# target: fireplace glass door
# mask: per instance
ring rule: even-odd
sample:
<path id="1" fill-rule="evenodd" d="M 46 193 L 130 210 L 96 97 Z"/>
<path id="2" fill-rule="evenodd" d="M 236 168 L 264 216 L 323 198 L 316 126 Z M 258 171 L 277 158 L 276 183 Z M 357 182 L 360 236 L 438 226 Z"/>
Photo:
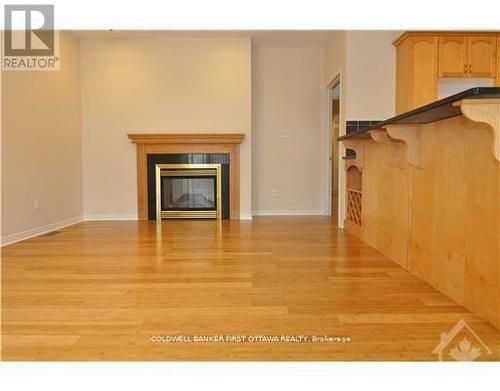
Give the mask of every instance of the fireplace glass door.
<path id="1" fill-rule="evenodd" d="M 196 176 L 198 177 L 187 177 L 162 176 L 162 210 L 216 210 L 216 177 L 212 176 L 208 177 Z"/>
<path id="2" fill-rule="evenodd" d="M 220 218 L 220 164 L 159 164 L 157 167 L 157 205 L 157 218 L 161 219 L 170 218 Z"/>

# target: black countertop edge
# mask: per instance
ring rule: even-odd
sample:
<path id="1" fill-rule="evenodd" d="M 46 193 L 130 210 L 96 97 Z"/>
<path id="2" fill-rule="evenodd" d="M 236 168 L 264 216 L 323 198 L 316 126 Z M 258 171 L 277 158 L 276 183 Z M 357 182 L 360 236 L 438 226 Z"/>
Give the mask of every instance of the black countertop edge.
<path id="1" fill-rule="evenodd" d="M 375 125 L 337 138 L 338 141 L 353 138 L 359 138 L 368 137 L 368 133 L 373 130 L 382 128 L 386 125 L 393 124 L 423 124 L 437 121 L 456 116 L 461 115 L 461 111 L 459 107 L 453 106 L 453 103 L 466 98 L 471 99 L 477 99 L 500 98 L 500 87 L 475 87 L 461 92 L 431 103 L 410 111 L 393 117 L 383 121 Z"/>

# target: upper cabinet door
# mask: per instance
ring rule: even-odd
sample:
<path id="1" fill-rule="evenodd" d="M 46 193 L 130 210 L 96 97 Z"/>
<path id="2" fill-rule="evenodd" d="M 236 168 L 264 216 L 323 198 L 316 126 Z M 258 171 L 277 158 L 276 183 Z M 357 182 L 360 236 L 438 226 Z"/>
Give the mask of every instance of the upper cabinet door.
<path id="1" fill-rule="evenodd" d="M 497 66 L 496 81 L 495 85 L 498 86 L 500 86 L 500 35 L 497 39 Z"/>
<path id="2" fill-rule="evenodd" d="M 412 37 L 411 69 L 410 86 L 411 93 L 410 96 L 410 109 L 416 108 L 431 102 L 437 99 L 438 59 L 438 40 L 437 36 L 419 36 L 417 37 Z"/>
<path id="3" fill-rule="evenodd" d="M 439 77 L 467 77 L 468 73 L 468 63 L 467 59 L 468 55 L 467 46 L 467 38 L 464 36 L 452 36 L 439 36 Z"/>
<path id="4" fill-rule="evenodd" d="M 496 63 L 497 39 L 493 36 L 470 36 L 468 39 L 468 49 L 469 77 L 496 77 Z"/>

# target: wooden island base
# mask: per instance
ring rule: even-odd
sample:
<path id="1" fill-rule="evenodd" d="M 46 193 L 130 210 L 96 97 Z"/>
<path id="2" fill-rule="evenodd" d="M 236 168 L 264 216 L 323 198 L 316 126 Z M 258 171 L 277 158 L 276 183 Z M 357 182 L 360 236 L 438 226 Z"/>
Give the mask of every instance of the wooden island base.
<path id="1" fill-rule="evenodd" d="M 351 197 L 350 186 L 361 193 L 360 224 L 355 224 L 354 213 L 348 209 L 346 229 L 415 275 L 421 278 L 481 318 L 500 329 L 500 150 L 499 146 L 500 118 L 500 99 L 472 99 L 455 102 L 452 107 L 461 109 L 462 115 L 423 124 L 387 124 L 383 127 L 367 132 L 365 136 L 344 139 L 346 147 L 356 150 L 356 158 L 346 163 L 348 190 L 347 198 Z"/>

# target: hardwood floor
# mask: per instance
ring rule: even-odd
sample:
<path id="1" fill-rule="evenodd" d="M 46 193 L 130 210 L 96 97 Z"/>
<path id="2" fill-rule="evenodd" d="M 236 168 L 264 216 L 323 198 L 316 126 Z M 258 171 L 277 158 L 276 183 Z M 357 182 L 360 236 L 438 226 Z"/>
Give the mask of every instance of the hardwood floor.
<path id="1" fill-rule="evenodd" d="M 2 331 L 4 360 L 373 360 L 437 360 L 431 351 L 438 345 L 441 333 L 450 330 L 458 320 L 464 319 L 491 350 L 492 354 L 483 353 L 479 359 L 499 360 L 499 334 L 496 330 L 356 238 L 341 232 L 327 217 L 260 217 L 251 221 L 164 221 L 159 229 L 155 222 L 118 221 L 114 222 L 85 222 L 54 233 L 2 248 Z M 338 343 L 259 342 L 183 343 L 151 342 L 151 336 L 184 335 L 237 335 L 325 335 L 350 337 L 352 342 Z"/>

